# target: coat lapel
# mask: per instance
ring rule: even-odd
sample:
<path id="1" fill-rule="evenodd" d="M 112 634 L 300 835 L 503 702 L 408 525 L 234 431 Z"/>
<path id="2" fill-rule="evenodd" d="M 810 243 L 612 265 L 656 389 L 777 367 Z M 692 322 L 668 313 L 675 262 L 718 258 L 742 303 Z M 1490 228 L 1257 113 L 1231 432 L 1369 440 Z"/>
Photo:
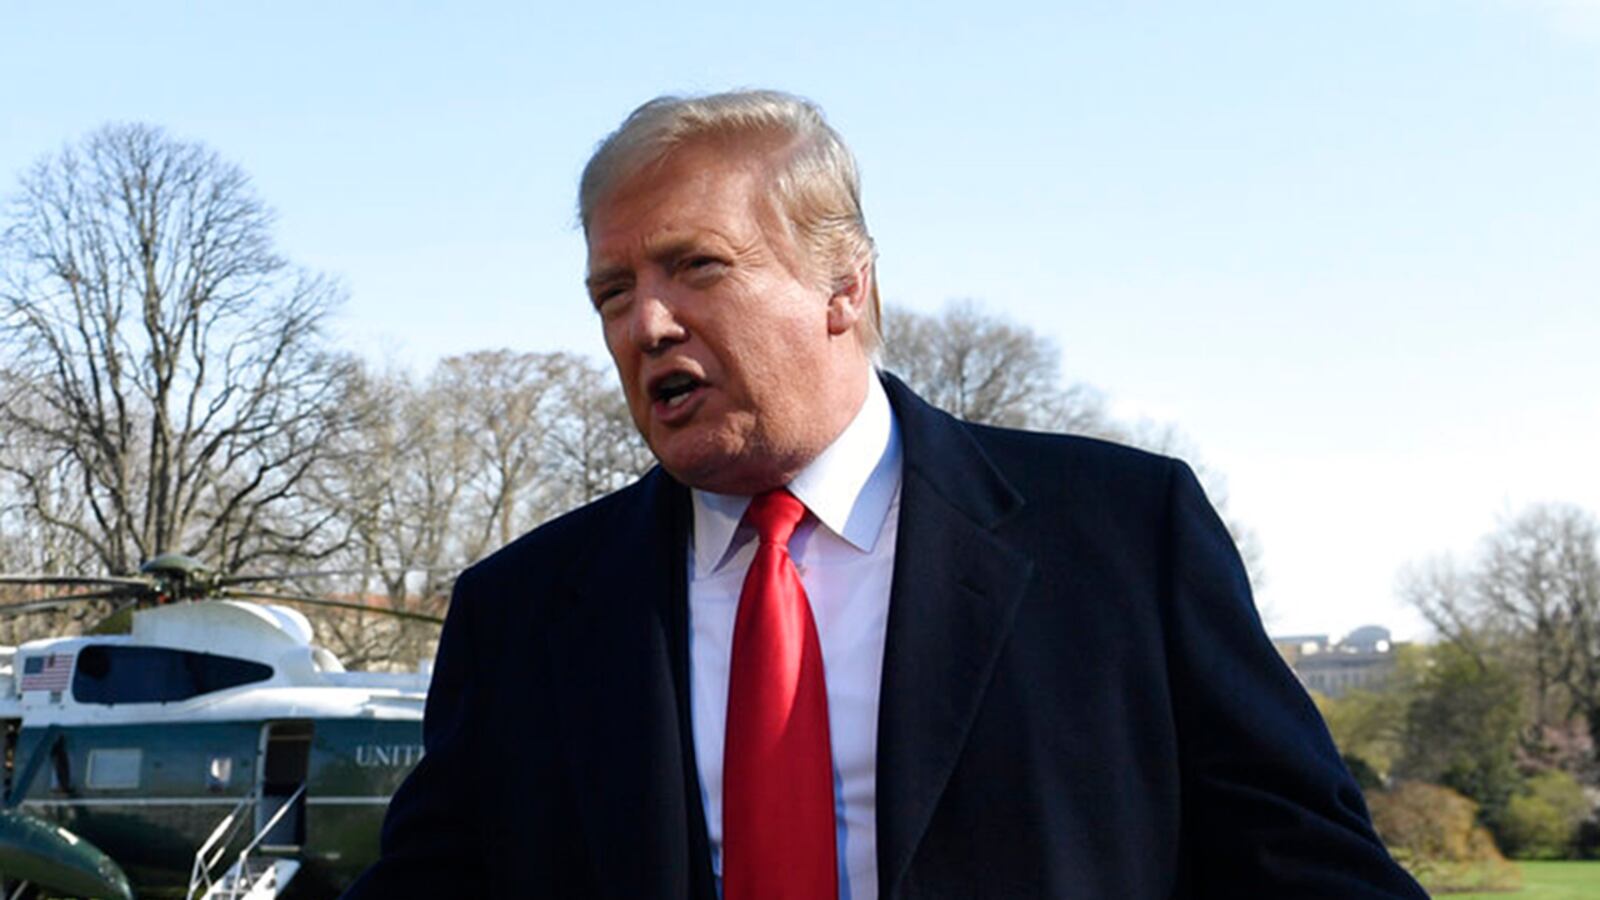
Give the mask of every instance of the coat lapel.
<path id="1" fill-rule="evenodd" d="M 573 605 L 551 630 L 549 647 L 560 700 L 561 722 L 575 804 L 592 853 L 593 874 L 605 897 L 710 898 L 714 895 L 706 830 L 693 756 L 687 694 L 686 567 L 687 496 L 683 489 L 657 469 L 634 489 L 642 492 L 638 502 L 615 504 L 602 541 L 571 568 L 567 587 Z"/>
<path id="2" fill-rule="evenodd" d="M 877 835 L 880 893 L 885 898 L 895 897 L 965 743 L 1032 570 L 1031 560 L 995 535 L 994 529 L 1018 510 L 1024 502 L 973 441 L 965 426 L 923 402 L 892 376 L 883 378 L 901 430 L 904 452 L 901 504 L 880 699 L 876 789 Z"/>

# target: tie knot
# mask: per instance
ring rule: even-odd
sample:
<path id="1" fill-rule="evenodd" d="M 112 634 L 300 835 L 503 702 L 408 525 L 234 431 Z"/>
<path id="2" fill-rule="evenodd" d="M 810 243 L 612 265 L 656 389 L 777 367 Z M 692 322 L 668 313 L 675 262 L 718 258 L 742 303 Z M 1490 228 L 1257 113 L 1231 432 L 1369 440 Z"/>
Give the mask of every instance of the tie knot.
<path id="1" fill-rule="evenodd" d="M 755 496 L 746 513 L 746 519 L 757 532 L 760 541 L 786 547 L 796 527 L 807 511 L 805 505 L 785 489 L 778 489 Z"/>

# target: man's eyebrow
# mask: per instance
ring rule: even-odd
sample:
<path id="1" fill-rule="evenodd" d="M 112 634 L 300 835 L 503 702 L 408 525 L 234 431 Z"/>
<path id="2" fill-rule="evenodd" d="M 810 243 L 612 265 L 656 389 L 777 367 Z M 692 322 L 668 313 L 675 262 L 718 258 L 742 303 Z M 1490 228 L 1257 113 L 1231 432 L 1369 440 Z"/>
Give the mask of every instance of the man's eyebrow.
<path id="1" fill-rule="evenodd" d="M 651 243 L 645 248 L 646 256 L 653 261 L 659 263 L 669 263 L 691 253 L 702 243 L 693 236 L 683 235 L 669 235 Z"/>
<path id="2" fill-rule="evenodd" d="M 692 236 L 669 236 L 653 242 L 645 247 L 645 256 L 656 263 L 669 263 L 693 252 L 703 243 Z M 592 272 L 585 278 L 585 284 L 592 289 L 596 285 L 630 277 L 632 272 L 631 267 L 624 265 L 608 265 Z"/>
<path id="3" fill-rule="evenodd" d="M 589 274 L 585 278 L 585 284 L 588 288 L 592 289 L 598 285 L 618 280 L 629 275 L 631 271 L 625 266 L 607 266 Z"/>

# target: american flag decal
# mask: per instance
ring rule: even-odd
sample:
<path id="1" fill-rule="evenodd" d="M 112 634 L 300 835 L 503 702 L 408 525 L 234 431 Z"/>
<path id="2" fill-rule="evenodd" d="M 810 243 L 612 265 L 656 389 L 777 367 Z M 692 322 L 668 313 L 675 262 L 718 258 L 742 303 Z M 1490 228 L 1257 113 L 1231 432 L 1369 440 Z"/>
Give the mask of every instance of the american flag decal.
<path id="1" fill-rule="evenodd" d="M 37 690 L 64 691 L 70 682 L 74 653 L 51 653 L 25 658 L 20 690 L 25 692 Z"/>

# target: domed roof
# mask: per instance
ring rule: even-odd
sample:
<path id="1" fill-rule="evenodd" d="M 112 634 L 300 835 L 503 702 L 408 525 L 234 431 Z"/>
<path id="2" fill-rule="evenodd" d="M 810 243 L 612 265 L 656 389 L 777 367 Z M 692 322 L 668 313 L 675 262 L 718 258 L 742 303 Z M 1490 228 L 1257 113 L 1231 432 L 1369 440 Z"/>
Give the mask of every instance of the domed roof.
<path id="1" fill-rule="evenodd" d="M 1354 648 L 1364 652 L 1374 652 L 1380 649 L 1378 645 L 1383 644 L 1385 648 L 1391 643 L 1391 633 L 1389 629 L 1379 625 L 1366 625 L 1353 630 L 1340 642 L 1345 646 Z"/>

